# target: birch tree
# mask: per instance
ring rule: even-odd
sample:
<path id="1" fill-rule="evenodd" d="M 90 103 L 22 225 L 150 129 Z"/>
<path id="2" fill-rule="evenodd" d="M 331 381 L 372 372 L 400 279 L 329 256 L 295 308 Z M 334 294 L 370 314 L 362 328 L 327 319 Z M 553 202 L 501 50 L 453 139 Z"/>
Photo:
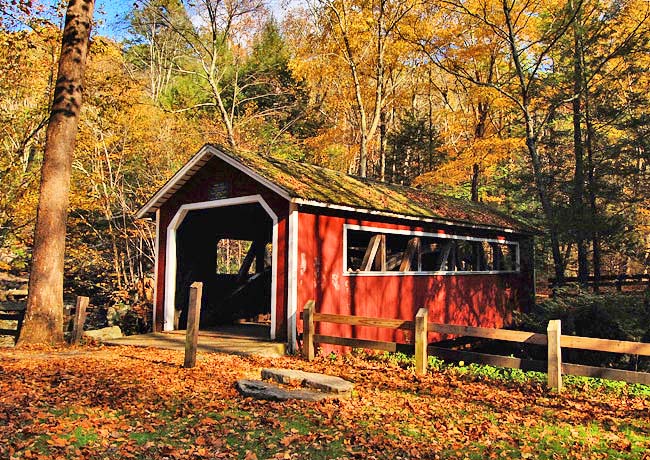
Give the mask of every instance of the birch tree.
<path id="1" fill-rule="evenodd" d="M 183 4 L 190 22 L 177 20 L 179 14 L 170 10 L 151 7 L 149 2 L 144 2 L 141 6 L 150 12 L 150 21 L 154 21 L 177 37 L 186 51 L 185 59 L 176 68 L 176 72 L 190 78 L 201 90 L 200 100 L 182 107 L 175 108 L 178 112 L 203 109 L 215 111 L 225 134 L 226 143 L 231 147 L 236 147 L 238 143 L 237 122 L 241 114 L 239 109 L 248 102 L 245 89 L 253 83 L 241 78 L 246 56 L 246 46 L 264 22 L 266 12 L 262 0 L 200 0 L 195 3 L 188 2 Z"/>
<path id="2" fill-rule="evenodd" d="M 419 45 L 429 59 L 443 70 L 480 87 L 492 88 L 508 99 L 518 110 L 523 123 L 526 148 L 533 175 L 536 190 L 549 230 L 555 277 L 561 281 L 564 277 L 565 262 L 561 252 L 559 227 L 549 189 L 550 178 L 545 172 L 544 161 L 539 149 L 540 137 L 557 106 L 538 105 L 539 92 L 550 61 L 550 55 L 575 21 L 575 10 L 567 12 L 562 6 L 551 2 L 545 4 L 525 2 L 518 0 L 499 0 L 481 2 L 449 0 L 443 3 L 442 12 L 471 17 L 491 31 L 504 47 L 510 69 L 491 81 L 478 79 L 472 68 L 447 64 L 436 37 L 420 38 Z"/>
<path id="3" fill-rule="evenodd" d="M 397 37 L 398 27 L 411 19 L 418 1 L 399 2 L 390 0 L 379 0 L 371 2 L 364 2 L 353 0 L 322 0 L 312 4 L 310 12 L 310 29 L 294 39 L 297 43 L 297 54 L 293 68 L 300 77 L 313 82 L 327 75 L 330 86 L 327 98 L 343 98 L 343 103 L 349 108 L 350 122 L 354 128 L 357 147 L 356 167 L 349 168 L 364 178 L 368 175 L 371 144 L 376 138 L 383 114 L 395 89 L 403 82 L 401 76 L 404 56 L 400 54 Z"/>

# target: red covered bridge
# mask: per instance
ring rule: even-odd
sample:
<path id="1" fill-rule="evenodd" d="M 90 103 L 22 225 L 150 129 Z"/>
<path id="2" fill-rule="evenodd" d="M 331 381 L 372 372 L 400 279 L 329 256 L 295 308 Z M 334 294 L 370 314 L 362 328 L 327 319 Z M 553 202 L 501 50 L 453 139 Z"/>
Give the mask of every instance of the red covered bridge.
<path id="1" fill-rule="evenodd" d="M 151 198 L 137 216 L 155 216 L 157 225 L 156 288 L 153 324 L 156 331 L 184 328 L 189 284 L 197 280 L 204 283 L 201 323 L 203 328 L 245 320 L 266 320 L 269 338 L 286 341 L 294 350 L 300 325 L 298 319 L 305 302 L 314 298 L 318 312 L 411 320 L 420 307 L 428 308 L 430 321 L 501 328 L 509 319 L 512 311 L 530 306 L 534 294 L 533 229 L 487 206 L 434 194 L 423 190 L 370 181 L 313 165 L 241 152 L 235 153 L 213 145 L 206 145 Z M 378 340 L 407 341 L 400 331 L 322 324 L 320 333 Z M 241 256 L 234 267 L 231 260 L 235 247 Z"/>

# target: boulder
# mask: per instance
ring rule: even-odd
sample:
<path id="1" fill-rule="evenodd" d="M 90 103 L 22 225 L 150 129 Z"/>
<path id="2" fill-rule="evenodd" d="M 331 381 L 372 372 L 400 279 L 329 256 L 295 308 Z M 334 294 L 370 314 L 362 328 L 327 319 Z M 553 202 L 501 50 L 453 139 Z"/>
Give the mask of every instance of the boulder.
<path id="1" fill-rule="evenodd" d="M 334 396 L 332 395 L 313 390 L 299 389 L 284 389 L 273 383 L 255 380 L 241 379 L 236 382 L 236 388 L 242 395 L 258 399 L 276 401 L 295 400 L 318 401 Z"/>
<path id="2" fill-rule="evenodd" d="M 107 308 L 106 315 L 109 326 L 113 326 L 119 324 L 130 308 L 128 305 L 122 304 L 117 304 L 111 306 Z"/>
<path id="3" fill-rule="evenodd" d="M 354 384 L 339 377 L 323 374 L 306 372 L 298 370 L 274 368 L 270 368 L 261 370 L 262 380 L 272 380 L 284 384 L 298 384 L 302 386 L 320 390 L 324 392 L 347 396 L 351 394 Z"/>
<path id="4" fill-rule="evenodd" d="M 113 326 L 95 330 L 84 331 L 83 336 L 86 337 L 93 338 L 91 339 L 102 341 L 115 339 L 123 337 L 121 329 L 117 326 Z"/>

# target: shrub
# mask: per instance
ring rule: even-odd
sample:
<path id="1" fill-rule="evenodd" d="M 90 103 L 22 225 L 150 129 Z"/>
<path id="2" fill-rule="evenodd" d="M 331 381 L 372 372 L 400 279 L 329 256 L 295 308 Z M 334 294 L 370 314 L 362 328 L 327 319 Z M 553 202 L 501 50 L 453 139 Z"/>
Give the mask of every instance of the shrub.
<path id="1" fill-rule="evenodd" d="M 619 293 L 597 294 L 581 291 L 560 290 L 555 297 L 539 302 L 528 314 L 522 314 L 515 318 L 514 329 L 545 333 L 549 320 L 559 318 L 562 322 L 562 334 L 618 340 L 650 342 L 650 310 L 648 300 L 648 293 Z M 635 370 L 650 370 L 650 359 L 646 357 L 570 349 L 564 349 L 563 354 L 564 361 L 597 366 L 610 366 Z"/>

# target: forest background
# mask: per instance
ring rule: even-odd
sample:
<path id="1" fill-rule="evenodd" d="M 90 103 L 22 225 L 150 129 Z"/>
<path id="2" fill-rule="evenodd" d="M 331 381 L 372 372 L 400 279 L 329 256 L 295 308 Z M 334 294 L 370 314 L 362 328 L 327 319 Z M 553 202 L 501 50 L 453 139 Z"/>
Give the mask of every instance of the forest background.
<path id="1" fill-rule="evenodd" d="M 85 95 L 74 161 L 65 272 L 67 292 L 89 295 L 97 305 L 128 301 L 152 270 L 155 225 L 134 218 L 138 208 L 206 141 L 312 163 L 372 179 L 412 185 L 493 205 L 542 229 L 536 252 L 538 278 L 645 272 L 650 264 L 650 72 L 650 1 L 548 0 L 311 0 L 283 5 L 256 0 L 135 0 L 119 16 L 121 28 L 110 37 L 94 33 L 86 72 Z M 37 202 L 41 161 L 59 51 L 63 5 L 18 0 L 0 3 L 0 267 L 18 272 L 28 270 Z"/>

